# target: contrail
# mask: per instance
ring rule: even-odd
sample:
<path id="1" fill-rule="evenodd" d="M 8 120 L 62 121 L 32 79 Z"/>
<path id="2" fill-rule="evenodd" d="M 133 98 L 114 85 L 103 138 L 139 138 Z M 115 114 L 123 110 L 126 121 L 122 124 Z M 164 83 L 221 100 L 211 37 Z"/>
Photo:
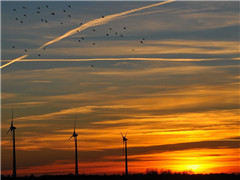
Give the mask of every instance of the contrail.
<path id="1" fill-rule="evenodd" d="M 98 18 L 90 21 L 78 27 L 67 32 L 61 36 L 58 37 L 42 45 L 38 50 L 41 49 L 46 46 L 59 41 L 69 36 L 80 32 L 90 27 L 97 26 L 108 23 L 108 22 L 113 20 L 117 18 L 119 18 L 130 13 L 131 13 L 145 9 L 153 7 L 158 6 L 175 1 L 176 0 L 168 0 L 170 1 L 166 1 L 150 5 L 135 9 L 130 10 L 115 14 L 106 16 L 103 18 Z M 1 66 L 0 69 L 1 69 L 11 64 L 24 58 L 28 56 L 28 54 L 15 59 L 8 63 Z"/>
<path id="2" fill-rule="evenodd" d="M 78 62 L 95 61 L 115 61 L 128 60 L 135 61 L 133 60 L 140 61 L 148 61 L 146 60 L 153 61 L 207 61 L 220 60 L 224 60 L 227 58 L 193 58 L 195 59 L 190 58 L 186 59 L 187 58 L 145 58 L 133 57 L 129 58 L 125 57 L 115 58 L 116 57 L 112 58 L 93 58 L 75 59 L 24 59 L 20 61 L 23 62 Z M 230 58 L 230 60 L 239 60 L 240 58 Z M 10 60 L 1 60 L 4 62 L 8 62 L 12 60 Z"/>
<path id="3" fill-rule="evenodd" d="M 5 64 L 0 67 L 0 69 L 1 69 L 15 62 L 25 58 L 29 55 L 27 54 L 25 55 L 24 55 L 15 59 L 10 61 L 10 62 Z"/>

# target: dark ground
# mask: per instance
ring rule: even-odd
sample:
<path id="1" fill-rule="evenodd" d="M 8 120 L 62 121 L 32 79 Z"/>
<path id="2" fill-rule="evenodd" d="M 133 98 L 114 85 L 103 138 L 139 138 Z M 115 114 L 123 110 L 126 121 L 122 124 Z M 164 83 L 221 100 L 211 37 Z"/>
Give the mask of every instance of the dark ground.
<path id="1" fill-rule="evenodd" d="M 199 174 L 195 174 L 191 175 L 187 174 L 134 174 L 126 176 L 118 175 L 81 175 L 77 176 L 71 175 L 48 176 L 42 176 L 38 177 L 32 176 L 24 177 L 20 177 L 14 178 L 17 180 L 67 180 L 88 180 L 92 179 L 101 180 L 123 180 L 121 179 L 128 180 L 239 180 L 240 178 L 240 174 L 205 174 L 207 175 Z M 1 176 L 2 180 L 12 180 L 13 178 L 9 176 Z"/>

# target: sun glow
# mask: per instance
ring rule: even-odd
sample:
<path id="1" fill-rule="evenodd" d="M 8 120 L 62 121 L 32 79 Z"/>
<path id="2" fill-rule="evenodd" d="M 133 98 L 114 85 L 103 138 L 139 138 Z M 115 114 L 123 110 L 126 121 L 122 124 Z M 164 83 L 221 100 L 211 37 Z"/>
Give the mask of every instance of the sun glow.
<path id="1" fill-rule="evenodd" d="M 187 170 L 192 170 L 190 171 L 197 172 L 201 167 L 201 166 L 197 164 L 191 164 L 186 166 Z"/>

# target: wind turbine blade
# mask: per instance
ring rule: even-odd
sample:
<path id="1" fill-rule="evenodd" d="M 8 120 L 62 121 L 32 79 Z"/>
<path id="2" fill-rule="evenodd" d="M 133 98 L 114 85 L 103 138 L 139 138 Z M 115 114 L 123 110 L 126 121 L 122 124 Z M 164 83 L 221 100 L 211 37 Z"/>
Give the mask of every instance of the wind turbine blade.
<path id="1" fill-rule="evenodd" d="M 68 141 L 74 136 L 72 136 L 66 141 Z"/>
<path id="2" fill-rule="evenodd" d="M 11 126 L 13 126 L 13 107 L 12 110 L 12 115 Z"/>
<path id="3" fill-rule="evenodd" d="M 120 132 L 120 133 L 122 136 L 123 137 L 124 137 L 121 131 Z"/>
<path id="4" fill-rule="evenodd" d="M 127 129 L 125 136 L 126 138 L 128 131 Z"/>
<path id="5" fill-rule="evenodd" d="M 76 124 L 76 120 L 75 118 L 74 127 L 74 134 L 75 132 Z"/>
<path id="6" fill-rule="evenodd" d="M 11 129 L 10 128 L 7 132 L 7 135 L 9 133 Z"/>

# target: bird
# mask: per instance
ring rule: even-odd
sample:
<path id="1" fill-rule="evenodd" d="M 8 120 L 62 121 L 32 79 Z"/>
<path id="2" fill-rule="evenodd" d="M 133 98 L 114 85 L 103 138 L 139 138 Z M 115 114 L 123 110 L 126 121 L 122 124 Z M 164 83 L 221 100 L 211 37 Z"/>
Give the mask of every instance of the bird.
<path id="1" fill-rule="evenodd" d="M 104 18 L 104 16 L 101 17 Z"/>
<path id="2" fill-rule="evenodd" d="M 110 32 L 112 29 L 113 28 L 109 28 Z"/>
<path id="3" fill-rule="evenodd" d="M 126 29 L 126 27 L 122 28 L 125 29 Z"/>
<path id="4" fill-rule="evenodd" d="M 25 49 L 25 52 L 27 52 L 27 49 Z"/>
<path id="5" fill-rule="evenodd" d="M 45 20 L 41 19 L 42 22 Z"/>
<path id="6" fill-rule="evenodd" d="M 120 36 L 123 37 L 122 33 Z"/>
<path id="7" fill-rule="evenodd" d="M 15 46 L 12 46 L 12 48 L 15 48 Z"/>
<path id="8" fill-rule="evenodd" d="M 128 162 L 127 157 L 127 140 L 129 139 L 126 138 L 127 134 L 127 131 L 125 135 L 125 136 L 120 132 L 122 136 L 123 140 L 123 148 L 125 155 L 125 175 L 128 175 L 128 163 L 127 160 Z"/>
<path id="9" fill-rule="evenodd" d="M 26 7 L 24 6 L 21 8 L 26 9 Z"/>
<path id="10" fill-rule="evenodd" d="M 25 17 L 26 17 L 26 14 L 22 15 Z"/>
<path id="11" fill-rule="evenodd" d="M 45 24 L 46 23 L 49 21 L 45 20 Z"/>
<path id="12" fill-rule="evenodd" d="M 83 36 L 81 39 L 84 40 Z"/>
<path id="13" fill-rule="evenodd" d="M 95 45 L 95 43 L 92 44 Z"/>
<path id="14" fill-rule="evenodd" d="M 50 14 L 55 15 L 55 13 L 53 12 Z"/>
<path id="15" fill-rule="evenodd" d="M 79 30 L 76 31 L 79 32 Z"/>
<path id="16" fill-rule="evenodd" d="M 80 40 L 77 41 L 80 42 Z"/>
<path id="17" fill-rule="evenodd" d="M 18 18 L 14 18 L 17 20 L 18 20 Z"/>
<path id="18" fill-rule="evenodd" d="M 38 7 L 36 8 L 40 10 L 40 7 Z"/>
<path id="19" fill-rule="evenodd" d="M 81 21 L 80 25 L 84 24 L 82 23 Z"/>
<path id="20" fill-rule="evenodd" d="M 39 53 L 38 56 L 41 56 Z"/>
<path id="21" fill-rule="evenodd" d="M 20 23 L 23 23 L 23 21 L 20 21 Z"/>
<path id="22" fill-rule="evenodd" d="M 94 31 L 95 31 L 95 29 L 91 30 Z"/>
<path id="23" fill-rule="evenodd" d="M 41 12 L 37 11 L 37 15 L 38 14 Z"/>
<path id="24" fill-rule="evenodd" d="M 106 36 L 109 36 L 109 34 L 106 34 Z"/>
<path id="25" fill-rule="evenodd" d="M 45 48 L 42 49 L 45 50 Z"/>
<path id="26" fill-rule="evenodd" d="M 46 9 L 47 8 L 50 6 L 46 5 Z"/>
<path id="27" fill-rule="evenodd" d="M 91 65 L 91 67 L 94 67 L 94 65 Z"/>
<path id="28" fill-rule="evenodd" d="M 67 16 L 71 18 L 71 15 L 69 15 Z"/>
<path id="29" fill-rule="evenodd" d="M 68 141 L 73 137 L 74 137 L 75 145 L 75 175 L 78 175 L 78 158 L 77 154 L 78 156 L 77 149 L 77 138 L 78 134 L 75 132 L 76 124 L 76 119 L 74 125 L 74 130 L 72 136 L 66 141 Z"/>
<path id="30" fill-rule="evenodd" d="M 145 38 L 141 39 L 144 40 L 145 40 Z"/>
<path id="31" fill-rule="evenodd" d="M 143 41 L 141 41 L 139 42 L 143 44 Z"/>
<path id="32" fill-rule="evenodd" d="M 66 10 L 63 10 L 63 12 L 66 12 Z"/>
<path id="33" fill-rule="evenodd" d="M 11 125 L 8 131 L 7 130 L 7 135 L 11 130 L 11 132 L 13 139 L 13 175 L 12 175 L 14 179 L 16 176 L 16 157 L 15 142 L 15 132 L 16 128 L 13 124 L 13 108 L 12 110 L 12 116 Z"/>
<path id="34" fill-rule="evenodd" d="M 59 24 L 64 24 L 62 22 Z"/>
<path id="35" fill-rule="evenodd" d="M 116 35 L 119 33 L 115 32 Z"/>
<path id="36" fill-rule="evenodd" d="M 71 8 L 71 5 L 68 5 L 69 8 Z"/>
<path id="37" fill-rule="evenodd" d="M 13 10 L 14 11 L 16 11 L 15 7 Z"/>

